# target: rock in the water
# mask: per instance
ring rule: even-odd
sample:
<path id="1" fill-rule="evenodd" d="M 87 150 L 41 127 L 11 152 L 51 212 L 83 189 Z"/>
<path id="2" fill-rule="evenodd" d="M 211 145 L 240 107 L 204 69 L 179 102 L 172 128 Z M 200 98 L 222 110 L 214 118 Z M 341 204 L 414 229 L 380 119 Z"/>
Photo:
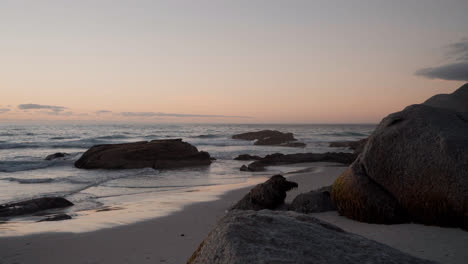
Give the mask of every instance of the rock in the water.
<path id="1" fill-rule="evenodd" d="M 242 154 L 233 159 L 236 160 L 246 161 L 253 160 L 259 160 L 262 158 L 259 156 L 246 154 Z"/>
<path id="2" fill-rule="evenodd" d="M 434 107 L 446 109 L 458 112 L 468 112 L 468 83 L 461 87 L 451 94 L 439 94 L 432 97 L 427 100 L 422 104 L 430 106 Z"/>
<path id="3" fill-rule="evenodd" d="M 429 261 L 417 258 L 390 247 L 355 234 L 346 232 L 335 226 L 307 215 L 289 211 L 240 211 L 236 210 L 230 212 L 223 218 L 217 224 L 187 262 L 189 264 L 234 264 L 257 263 L 275 263 L 290 264 L 303 263 L 326 264 L 340 264 L 344 263 L 351 264 L 376 263 L 387 264 L 413 264 L 434 263 Z"/>
<path id="4" fill-rule="evenodd" d="M 362 152 L 366 143 L 367 143 L 367 138 L 356 141 L 344 141 L 330 142 L 329 147 L 349 148 L 349 149 L 353 150 L 358 154 Z"/>
<path id="5" fill-rule="evenodd" d="M 294 211 L 302 213 L 316 213 L 320 212 L 333 211 L 337 209 L 332 202 L 330 196 L 331 186 L 328 187 L 325 187 L 318 190 L 308 192 L 297 195 L 290 204 L 288 209 Z"/>
<path id="6" fill-rule="evenodd" d="M 71 206 L 74 204 L 64 198 L 60 197 L 41 197 L 43 198 L 38 198 L 11 204 L 6 204 L 0 205 L 0 217 L 7 217 L 31 214 L 41 211 L 51 209 L 62 208 Z"/>
<path id="7" fill-rule="evenodd" d="M 331 152 L 325 153 L 308 153 L 286 154 L 277 153 L 265 156 L 265 157 L 248 165 L 247 167 L 249 171 L 264 171 L 266 166 L 280 165 L 300 163 L 315 162 L 336 162 L 346 164 L 350 164 L 356 159 L 357 155 L 353 153 Z"/>
<path id="8" fill-rule="evenodd" d="M 39 220 L 38 222 L 55 221 L 59 221 L 72 219 L 72 217 L 66 214 L 59 214 L 57 215 L 56 215 Z"/>
<path id="9" fill-rule="evenodd" d="M 84 153 L 79 160 L 74 163 L 77 168 L 90 169 L 130 169 L 150 167 L 156 169 L 178 168 L 191 166 L 210 165 L 211 161 L 210 155 L 206 152 L 200 151 L 194 146 L 179 139 L 170 139 L 168 140 L 155 140 L 148 142 L 147 141 L 132 143 L 116 144 L 100 145 L 94 146 Z"/>
<path id="10" fill-rule="evenodd" d="M 447 226 L 456 226 L 468 228 L 468 121 L 460 113 L 442 108 L 423 105 L 412 105 L 383 119 L 369 139 L 359 159 L 342 175 L 334 183 L 332 191 L 332 199 L 335 203 L 340 213 L 357 220 L 369 222 L 398 223 L 405 219 L 420 223 Z M 463 89 L 468 89 L 466 84 Z"/>
<path id="11" fill-rule="evenodd" d="M 48 160 L 63 159 L 69 156 L 71 155 L 67 153 L 58 152 L 47 156 L 45 159 L 46 160 Z"/>
<path id="12" fill-rule="evenodd" d="M 298 186 L 297 183 L 288 181 L 281 175 L 275 175 L 265 182 L 256 186 L 236 204 L 231 209 L 250 210 L 275 209 L 276 208 L 283 204 L 286 197 L 286 192 Z"/>
<path id="13" fill-rule="evenodd" d="M 240 167 L 240 171 L 249 171 L 248 167 L 245 165 L 243 165 Z"/>
<path id="14" fill-rule="evenodd" d="M 262 130 L 262 131 L 242 133 L 243 134 L 237 134 L 232 136 L 233 139 L 252 140 L 256 140 L 254 144 L 257 145 L 271 145 L 275 146 L 298 147 L 305 147 L 306 145 L 305 143 L 297 142 L 292 133 L 284 133 L 279 131 L 271 130 Z"/>

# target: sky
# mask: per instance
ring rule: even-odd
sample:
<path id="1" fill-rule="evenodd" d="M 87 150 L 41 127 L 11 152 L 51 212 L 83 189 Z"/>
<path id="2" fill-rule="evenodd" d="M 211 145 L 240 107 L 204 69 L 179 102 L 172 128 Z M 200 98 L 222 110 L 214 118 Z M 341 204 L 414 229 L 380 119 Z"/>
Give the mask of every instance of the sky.
<path id="1" fill-rule="evenodd" d="M 120 122 L 283 123 L 376 123 L 390 113 L 402 110 L 407 105 L 422 102 L 434 94 L 450 93 L 468 81 L 468 0 L 372 0 L 350 1 L 238 0 L 234 1 L 212 0 L 131 1 L 107 0 L 94 1 L 0 0 L 0 121 L 27 120 Z"/>

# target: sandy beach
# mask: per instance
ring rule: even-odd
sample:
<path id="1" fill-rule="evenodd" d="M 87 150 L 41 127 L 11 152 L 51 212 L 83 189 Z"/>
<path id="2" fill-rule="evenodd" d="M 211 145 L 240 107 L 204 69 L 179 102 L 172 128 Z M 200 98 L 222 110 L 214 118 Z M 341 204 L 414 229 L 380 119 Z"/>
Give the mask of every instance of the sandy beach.
<path id="1" fill-rule="evenodd" d="M 168 216 L 124 226 L 77 234 L 67 233 L 48 233 L 18 237 L 8 237 L 0 238 L 0 263 L 136 263 L 184 263 L 213 227 L 217 220 L 225 214 L 226 210 L 248 192 L 249 188 L 243 188 L 225 193 L 219 200 L 192 204 L 179 211 Z M 387 225 L 374 225 L 357 222 L 340 216 L 335 212 L 314 214 L 316 217 L 334 224 L 348 231 L 367 237 L 418 257 L 436 261 L 442 263 L 464 263 L 468 257 L 466 249 L 468 242 L 468 233 L 460 229 L 454 228 L 445 228 L 415 224 Z M 306 172 L 289 174 L 288 179 L 298 182 L 299 188 L 290 192 L 286 200 L 290 201 L 299 193 L 331 184 L 334 180 L 345 168 L 335 164 L 310 164 L 311 169 Z"/>

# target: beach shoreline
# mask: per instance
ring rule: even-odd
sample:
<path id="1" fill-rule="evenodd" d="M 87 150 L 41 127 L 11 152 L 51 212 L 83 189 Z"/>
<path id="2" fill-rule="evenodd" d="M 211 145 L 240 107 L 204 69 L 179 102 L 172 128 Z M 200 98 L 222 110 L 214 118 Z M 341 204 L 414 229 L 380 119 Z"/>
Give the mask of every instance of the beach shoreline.
<path id="1" fill-rule="evenodd" d="M 251 186 L 229 191 L 221 196 L 217 200 L 191 204 L 178 211 L 166 216 L 132 224 L 82 233 L 47 233 L 25 236 L 0 238 L 0 257 L 3 263 L 160 263 L 184 263 L 207 235 L 219 219 L 224 216 L 227 210 L 247 193 Z M 443 263 L 463 263 L 468 257 L 465 247 L 468 243 L 468 232 L 455 228 L 445 228 L 415 224 L 391 225 L 374 225 L 353 221 L 338 215 L 337 212 L 311 214 L 318 218 L 339 226 L 347 231 L 361 235 L 388 245 L 417 257 L 428 259 Z M 287 178 L 298 183 L 300 187 L 288 193 L 286 201 L 290 202 L 297 194 L 331 184 L 346 167 L 333 164 L 308 164 L 313 167 L 309 172 L 286 174 Z"/>

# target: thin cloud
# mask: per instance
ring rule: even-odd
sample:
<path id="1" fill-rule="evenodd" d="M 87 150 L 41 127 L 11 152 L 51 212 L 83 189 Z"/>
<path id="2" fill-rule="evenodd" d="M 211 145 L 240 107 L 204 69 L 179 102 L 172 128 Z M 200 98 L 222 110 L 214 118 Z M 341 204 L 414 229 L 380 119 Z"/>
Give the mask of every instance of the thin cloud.
<path id="1" fill-rule="evenodd" d="M 100 115 L 101 114 L 105 114 L 112 113 L 112 111 L 106 110 L 98 110 L 100 111 L 96 111 L 95 114 Z"/>
<path id="2" fill-rule="evenodd" d="M 51 110 L 51 111 L 56 113 L 61 112 L 67 109 L 67 107 L 57 106 L 49 105 L 31 104 L 21 104 L 17 106 L 19 107 L 18 108 L 22 110 L 40 110 L 42 109 Z"/>
<path id="3" fill-rule="evenodd" d="M 415 72 L 416 75 L 421 76 L 432 79 L 454 80 L 457 81 L 468 81 L 468 39 L 462 39 L 461 41 L 448 45 L 447 48 L 448 50 L 446 54 L 447 58 L 456 61 L 448 64 L 432 67 L 423 68 Z"/>
<path id="4" fill-rule="evenodd" d="M 234 118 L 252 118 L 248 116 L 238 116 L 218 115 L 210 115 L 190 114 L 169 113 L 155 112 L 121 112 L 120 115 L 127 117 L 197 117 L 208 118 L 213 117 Z"/>
<path id="5" fill-rule="evenodd" d="M 6 108 L 0 108 L 0 114 L 5 113 L 10 111 L 10 109 Z"/>

